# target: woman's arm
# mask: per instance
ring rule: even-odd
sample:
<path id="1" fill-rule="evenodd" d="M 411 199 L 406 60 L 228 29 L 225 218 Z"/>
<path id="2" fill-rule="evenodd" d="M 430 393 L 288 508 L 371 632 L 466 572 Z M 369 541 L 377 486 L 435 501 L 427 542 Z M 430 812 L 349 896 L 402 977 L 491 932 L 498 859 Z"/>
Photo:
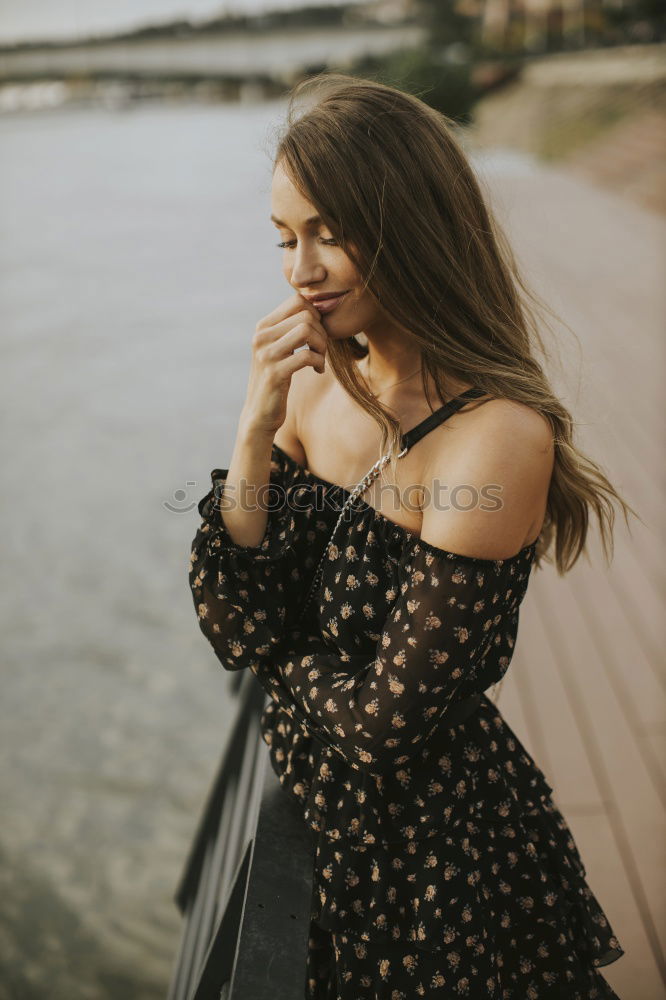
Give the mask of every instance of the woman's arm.
<path id="1" fill-rule="evenodd" d="M 199 625 L 225 669 L 234 670 L 249 666 L 280 641 L 289 610 L 297 606 L 303 583 L 311 565 L 311 555 L 301 545 L 312 511 L 301 513 L 298 498 L 300 472 L 288 469 L 281 454 L 273 446 L 275 435 L 285 422 L 292 375 L 306 366 L 322 369 L 328 340 L 317 310 L 297 293 L 257 324 L 252 346 L 252 359 L 247 396 L 241 416 L 237 438 L 229 468 L 211 470 L 212 489 L 197 504 L 202 521 L 190 548 L 189 581 Z"/>
<path id="2" fill-rule="evenodd" d="M 458 699 L 461 686 L 468 692 L 490 653 L 507 667 L 512 656 L 520 605 L 529 575 L 531 549 L 503 561 L 480 560 L 445 552 L 416 541 L 401 566 L 400 594 L 383 628 L 373 657 L 345 656 L 325 648 L 321 638 L 312 636 L 300 642 L 298 654 L 289 649 L 274 651 L 269 664 L 259 663 L 252 667 L 270 695 L 316 736 L 343 757 L 352 767 L 376 775 L 404 770 L 441 728 L 446 729 L 446 710 Z"/>
<path id="3" fill-rule="evenodd" d="M 210 643 L 222 666 L 229 670 L 238 670 L 249 666 L 280 642 L 290 612 L 295 613 L 305 581 L 309 577 L 314 565 L 312 547 L 306 536 L 311 524 L 313 508 L 296 511 L 300 503 L 299 492 L 303 485 L 297 467 L 288 465 L 279 451 L 273 448 L 270 470 L 267 522 L 264 536 L 257 546 L 240 545 L 233 540 L 218 509 L 228 475 L 228 469 L 213 469 L 211 473 L 212 487 L 198 504 L 201 523 L 191 544 L 189 583 L 200 629 Z"/>
<path id="4" fill-rule="evenodd" d="M 231 541 L 240 547 L 259 549 L 266 535 L 268 516 L 266 499 L 270 482 L 270 474 L 274 434 L 264 432 L 261 427 L 253 428 L 242 416 L 229 468 L 225 471 L 223 495 L 219 496 L 218 514 Z"/>

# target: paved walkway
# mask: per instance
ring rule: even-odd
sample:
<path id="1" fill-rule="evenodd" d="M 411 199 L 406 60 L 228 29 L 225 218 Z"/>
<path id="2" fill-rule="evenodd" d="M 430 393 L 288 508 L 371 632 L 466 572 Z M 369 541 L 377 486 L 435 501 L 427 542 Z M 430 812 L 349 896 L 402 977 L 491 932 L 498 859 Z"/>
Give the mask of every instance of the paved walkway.
<path id="1" fill-rule="evenodd" d="M 567 167 L 585 178 L 598 183 L 634 200 L 645 208 L 666 214 L 666 110 L 648 107 L 644 110 L 628 117 L 618 123 L 599 139 L 590 143 L 567 160 Z"/>
<path id="2" fill-rule="evenodd" d="M 567 330 L 558 330 L 562 371 L 554 371 L 554 381 L 578 423 L 578 439 L 646 523 L 630 518 L 631 536 L 618 510 L 614 561 L 606 568 L 596 527 L 592 522 L 591 562 L 583 558 L 563 579 L 549 566 L 534 575 L 522 609 L 516 655 L 499 697 L 499 707 L 543 770 L 570 825 L 586 867 L 588 880 L 627 953 L 603 972 L 622 1000 L 655 1000 L 664 996 L 666 802 L 663 597 L 665 588 L 663 491 L 664 487 L 664 371 L 663 322 L 666 315 L 663 270 L 666 253 L 666 221 L 626 200 L 562 173 L 540 170 L 521 176 L 490 178 L 495 201 L 528 276 L 579 338 L 580 348 Z"/>

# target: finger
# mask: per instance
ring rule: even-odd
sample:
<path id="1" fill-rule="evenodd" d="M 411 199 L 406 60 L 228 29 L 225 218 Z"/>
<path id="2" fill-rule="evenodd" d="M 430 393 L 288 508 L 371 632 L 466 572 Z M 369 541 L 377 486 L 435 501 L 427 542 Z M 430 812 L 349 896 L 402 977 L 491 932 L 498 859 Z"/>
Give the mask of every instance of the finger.
<path id="1" fill-rule="evenodd" d="M 285 300 L 270 313 L 259 321 L 263 327 L 274 326 L 295 314 L 305 309 L 316 319 L 320 318 L 319 312 L 300 293 L 296 293 Z"/>
<path id="2" fill-rule="evenodd" d="M 314 331 L 318 333 L 326 344 L 328 341 L 328 334 L 318 317 L 316 320 L 308 310 L 302 310 L 285 319 L 281 322 L 270 328 L 270 339 L 275 340 L 292 330 L 304 324 Z"/>
<path id="3" fill-rule="evenodd" d="M 278 368 L 280 372 L 288 377 L 296 371 L 306 367 L 311 367 L 320 372 L 323 372 L 325 368 L 324 362 L 320 355 L 307 349 L 303 349 L 292 354 L 279 362 Z"/>
<path id="4" fill-rule="evenodd" d="M 326 337 L 310 325 L 299 325 L 286 333 L 280 338 L 279 343 L 280 354 L 290 354 L 295 350 L 305 347 L 310 350 L 316 352 L 322 359 L 326 356 L 327 344 Z"/>
<path id="5" fill-rule="evenodd" d="M 315 315 L 318 320 L 321 318 L 321 312 L 317 309 L 316 304 L 311 302 L 300 293 L 297 293 L 297 295 L 304 305 L 307 308 Z"/>

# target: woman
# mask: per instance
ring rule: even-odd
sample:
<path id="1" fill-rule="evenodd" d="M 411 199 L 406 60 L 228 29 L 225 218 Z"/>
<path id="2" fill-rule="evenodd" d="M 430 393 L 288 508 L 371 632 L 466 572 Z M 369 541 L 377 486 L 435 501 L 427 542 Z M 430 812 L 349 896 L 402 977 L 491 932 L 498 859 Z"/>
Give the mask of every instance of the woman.
<path id="1" fill-rule="evenodd" d="M 378 83 L 337 74 L 310 79 L 296 88 L 274 161 L 271 215 L 280 235 L 284 274 L 294 293 L 256 326 L 248 391 L 229 468 L 211 471 L 213 487 L 198 505 L 203 520 L 192 545 L 190 583 L 201 629 L 226 670 L 251 668 L 271 697 L 260 724 L 278 780 L 299 802 L 314 838 L 313 896 L 303 995 L 325 999 L 463 997 L 503 999 L 616 997 L 598 969 L 624 953 L 585 877 L 585 868 L 548 782 L 485 692 L 504 677 L 513 653 L 520 609 L 532 567 L 553 557 L 560 574 L 571 568 L 585 545 L 590 508 L 599 519 L 606 556 L 614 517 L 612 499 L 631 511 L 603 474 L 572 442 L 572 418 L 553 393 L 535 354 L 539 337 L 516 269 L 447 119 L 415 98 Z"/>

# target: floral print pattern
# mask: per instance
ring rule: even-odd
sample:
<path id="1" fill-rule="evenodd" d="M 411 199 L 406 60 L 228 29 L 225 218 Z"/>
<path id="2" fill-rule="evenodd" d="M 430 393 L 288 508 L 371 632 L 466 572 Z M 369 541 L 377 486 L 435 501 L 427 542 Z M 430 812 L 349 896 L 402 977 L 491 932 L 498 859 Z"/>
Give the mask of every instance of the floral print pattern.
<path id="1" fill-rule="evenodd" d="M 315 475 L 273 444 L 269 508 L 267 530 L 259 546 L 238 546 L 228 535 L 218 509 L 228 469 L 213 469 L 211 489 L 197 506 L 202 520 L 191 547 L 189 579 L 199 625 L 225 670 L 251 669 L 270 696 L 260 724 L 279 783 L 299 804 L 313 837 L 313 896 L 303 996 L 340 1000 L 465 997 L 517 1000 L 618 998 L 597 969 L 625 953 L 586 881 L 586 872 L 569 828 L 554 801 L 550 784 L 485 692 L 507 672 L 516 644 L 520 607 L 534 562 L 536 542 L 504 561 L 467 557 L 431 546 L 358 498 L 340 524 L 318 590 L 302 621 L 299 612 L 348 491 Z M 464 708 L 462 722 L 450 713 Z"/>

